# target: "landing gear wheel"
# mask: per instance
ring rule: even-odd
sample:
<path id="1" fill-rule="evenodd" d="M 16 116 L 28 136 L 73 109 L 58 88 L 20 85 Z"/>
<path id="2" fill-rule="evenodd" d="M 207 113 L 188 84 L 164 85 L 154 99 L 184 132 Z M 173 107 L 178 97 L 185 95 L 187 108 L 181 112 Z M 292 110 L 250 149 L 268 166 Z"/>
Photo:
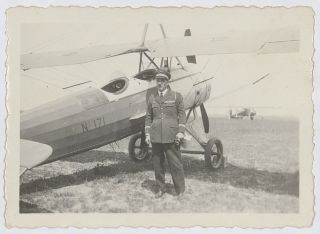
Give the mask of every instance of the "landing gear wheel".
<path id="1" fill-rule="evenodd" d="M 216 169 L 220 168 L 224 166 L 223 147 L 222 143 L 219 139 L 215 138 L 210 138 L 205 147 L 205 154 L 204 152 L 205 159 L 205 163 L 207 168 L 210 169 Z"/>
<path id="2" fill-rule="evenodd" d="M 150 154 L 148 149 L 148 145 L 144 142 L 145 140 L 143 135 L 141 134 L 143 133 L 137 133 L 130 138 L 128 149 L 129 153 L 129 156 L 133 161 L 138 162 L 142 162 L 146 160 L 150 157 Z"/>

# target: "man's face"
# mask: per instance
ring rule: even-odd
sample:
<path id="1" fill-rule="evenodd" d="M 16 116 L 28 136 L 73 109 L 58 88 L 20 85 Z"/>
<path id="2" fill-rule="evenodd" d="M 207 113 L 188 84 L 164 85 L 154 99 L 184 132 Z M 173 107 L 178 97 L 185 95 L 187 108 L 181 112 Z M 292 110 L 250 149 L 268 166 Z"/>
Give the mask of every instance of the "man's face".
<path id="1" fill-rule="evenodd" d="M 163 79 L 156 79 L 158 89 L 160 92 L 165 90 L 167 88 L 168 84 L 168 80 L 161 78 Z"/>

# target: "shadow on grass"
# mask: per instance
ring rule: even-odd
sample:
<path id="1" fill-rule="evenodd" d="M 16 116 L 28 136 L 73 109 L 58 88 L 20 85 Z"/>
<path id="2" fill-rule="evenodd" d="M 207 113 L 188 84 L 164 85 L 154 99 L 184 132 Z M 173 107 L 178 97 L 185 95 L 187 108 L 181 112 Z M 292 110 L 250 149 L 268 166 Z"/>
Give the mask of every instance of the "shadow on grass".
<path id="1" fill-rule="evenodd" d="M 157 193 L 159 190 L 156 185 L 155 180 L 145 179 L 141 184 L 141 186 L 147 190 L 148 190 L 154 193 Z M 176 196 L 176 193 L 173 184 L 167 183 L 166 182 L 165 191 L 165 192 L 173 196 Z"/>
<path id="2" fill-rule="evenodd" d="M 227 184 L 236 187 L 266 191 L 267 192 L 277 194 L 286 194 L 295 196 L 299 196 L 299 173 L 282 173 L 259 170 L 252 168 L 243 168 L 230 164 L 225 168 L 214 171 L 209 170 L 205 168 L 203 159 L 195 159 L 187 157 L 183 157 L 183 161 L 186 178 L 190 178 L 203 181 L 208 181 L 215 183 Z M 88 170 L 84 170 L 68 175 L 60 175 L 55 177 L 43 179 L 38 179 L 28 183 L 24 183 L 20 185 L 20 195 L 51 189 L 61 188 L 62 187 L 81 184 L 86 182 L 105 177 L 112 177 L 122 173 L 135 173 L 145 171 L 153 171 L 152 160 L 140 163 L 136 163 L 130 160 L 126 154 L 122 153 L 118 153 L 97 151 L 89 151 L 82 154 L 65 159 L 65 161 L 78 162 L 82 163 L 91 162 L 102 162 L 107 159 L 117 161 L 117 163 L 109 165 L 98 165 L 94 168 Z M 154 181 L 150 180 L 142 182 L 142 186 L 154 192 L 155 192 Z M 168 190 L 172 190 L 169 184 Z"/>
<path id="3" fill-rule="evenodd" d="M 192 160 L 186 159 L 184 163 L 184 167 L 187 178 L 191 178 L 203 181 L 210 181 L 214 183 L 228 184 L 232 186 L 237 187 L 248 189 L 260 190 L 276 194 L 286 194 L 295 196 L 299 197 L 299 172 L 291 173 L 270 172 L 265 170 L 259 170 L 252 168 L 245 168 L 236 166 L 232 164 L 227 164 L 227 168 L 221 168 L 217 170 L 210 170 L 204 168 L 204 162 L 200 160 Z"/>

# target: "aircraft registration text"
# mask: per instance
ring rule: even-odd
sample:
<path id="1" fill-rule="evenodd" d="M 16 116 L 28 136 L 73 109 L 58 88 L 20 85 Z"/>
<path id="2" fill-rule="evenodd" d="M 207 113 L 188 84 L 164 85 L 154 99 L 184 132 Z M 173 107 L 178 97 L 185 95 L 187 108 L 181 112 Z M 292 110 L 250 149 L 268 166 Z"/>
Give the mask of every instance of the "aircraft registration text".
<path id="1" fill-rule="evenodd" d="M 103 127 L 107 124 L 106 123 L 104 116 L 103 116 L 93 119 L 88 120 L 83 122 L 81 122 L 82 131 L 83 133 L 92 130 Z"/>

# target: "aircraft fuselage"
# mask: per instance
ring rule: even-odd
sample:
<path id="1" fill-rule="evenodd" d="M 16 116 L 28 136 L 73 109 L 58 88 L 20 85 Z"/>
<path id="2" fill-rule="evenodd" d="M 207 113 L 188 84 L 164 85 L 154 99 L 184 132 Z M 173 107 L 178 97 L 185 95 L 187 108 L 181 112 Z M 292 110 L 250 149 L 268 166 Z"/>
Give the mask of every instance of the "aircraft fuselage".
<path id="1" fill-rule="evenodd" d="M 144 114 L 146 110 L 146 100 L 150 94 L 156 91 L 155 84 L 151 81 L 144 81 L 133 78 L 130 78 L 127 90 L 119 95 L 111 95 L 102 89 L 90 87 L 54 101 L 22 113 L 21 118 L 20 138 L 46 144 L 52 147 L 53 151 L 51 155 L 44 163 L 50 162 L 85 151 L 99 147 L 124 138 L 144 130 Z M 172 72 L 172 79 L 169 86 L 174 90 L 180 92 L 183 96 L 186 109 L 199 105 L 210 97 L 211 86 L 208 78 L 201 77 L 201 73 L 194 73 L 178 70 Z"/>

